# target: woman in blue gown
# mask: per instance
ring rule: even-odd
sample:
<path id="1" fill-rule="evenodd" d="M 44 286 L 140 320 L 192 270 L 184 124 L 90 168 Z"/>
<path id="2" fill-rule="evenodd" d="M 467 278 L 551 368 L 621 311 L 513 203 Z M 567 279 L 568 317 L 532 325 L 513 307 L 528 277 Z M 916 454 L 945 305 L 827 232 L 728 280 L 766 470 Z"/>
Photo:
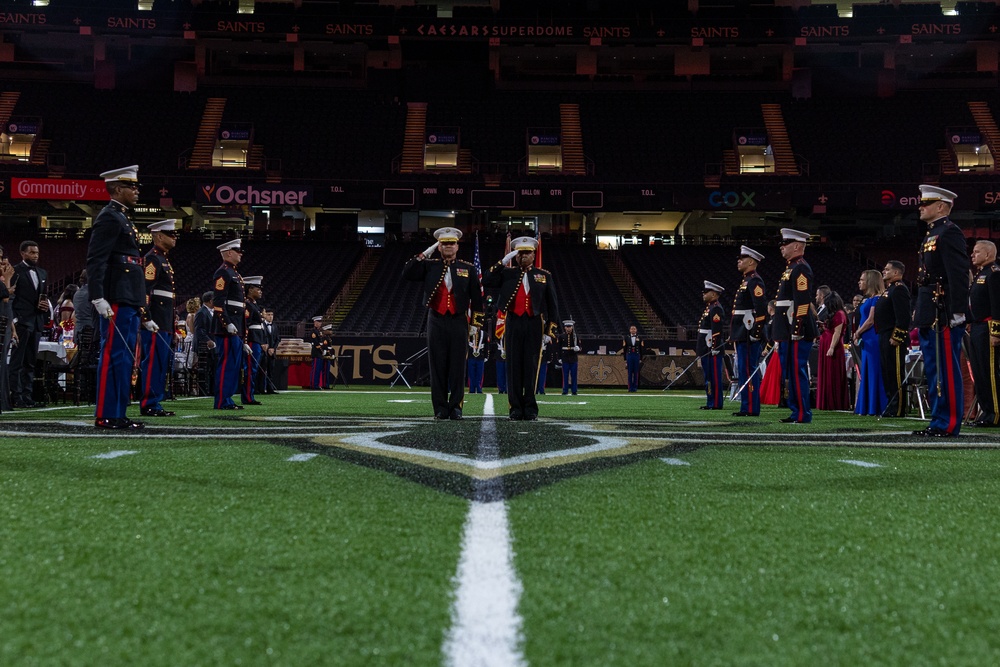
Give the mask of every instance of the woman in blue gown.
<path id="1" fill-rule="evenodd" d="M 860 325 L 853 336 L 854 345 L 861 347 L 861 366 L 858 381 L 858 392 L 855 408 L 855 414 L 880 416 L 887 406 L 887 399 L 881 375 L 879 342 L 874 325 L 874 306 L 885 290 L 882 274 L 875 270 L 864 270 L 859 279 L 859 288 L 866 297 L 860 308 Z"/>

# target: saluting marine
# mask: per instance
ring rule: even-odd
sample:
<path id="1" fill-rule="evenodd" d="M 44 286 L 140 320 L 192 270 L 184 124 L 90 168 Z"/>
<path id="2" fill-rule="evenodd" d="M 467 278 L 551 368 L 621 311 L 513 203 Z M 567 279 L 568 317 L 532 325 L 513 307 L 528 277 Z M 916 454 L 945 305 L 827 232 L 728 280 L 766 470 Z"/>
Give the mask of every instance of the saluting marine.
<path id="1" fill-rule="evenodd" d="M 760 365 L 764 330 L 767 317 L 767 301 L 763 280 L 757 272 L 758 265 L 764 258 L 762 253 L 742 245 L 736 266 L 744 278 L 735 294 L 730 327 L 730 339 L 735 342 L 737 354 L 736 367 L 738 387 L 742 387 L 740 397 L 741 401 L 740 410 L 732 414 L 739 417 L 760 416 L 760 390 L 761 380 Z"/>
<path id="2" fill-rule="evenodd" d="M 474 264 L 457 259 L 458 244 L 463 232 L 450 226 L 435 230 L 436 243 L 409 260 L 404 267 L 402 275 L 405 280 L 423 282 L 423 301 L 427 311 L 428 360 L 430 368 L 431 394 L 434 418 L 461 420 L 467 372 L 468 341 L 471 334 L 477 333 L 483 324 L 484 304 L 482 287 Z M 431 258 L 436 249 L 441 258 Z"/>
<path id="3" fill-rule="evenodd" d="M 177 219 L 170 219 L 149 224 L 148 229 L 152 234 L 153 246 L 146 255 L 144 272 L 147 300 L 146 320 L 155 323 L 155 330 L 146 324 L 140 332 L 140 339 L 143 353 L 141 414 L 145 416 L 163 417 L 174 416 L 175 412 L 165 410 L 162 405 L 165 394 L 166 382 L 171 370 L 173 355 L 175 289 L 174 272 L 167 255 L 176 244 Z"/>
<path id="4" fill-rule="evenodd" d="M 785 376 L 785 381 L 791 415 L 780 422 L 787 423 L 811 423 L 811 414 L 808 360 L 818 329 L 813 301 L 815 291 L 812 269 L 803 257 L 808 236 L 805 232 L 782 228 L 781 254 L 786 259 L 787 265 L 779 283 L 775 305 L 775 314 L 772 320 L 772 339 L 778 343 L 778 351 Z"/>
<path id="5" fill-rule="evenodd" d="M 724 311 L 719 301 L 724 288 L 713 282 L 705 280 L 703 288 L 703 299 L 705 306 L 699 325 L 696 347 L 696 354 L 700 357 L 705 379 L 707 403 L 699 408 L 705 410 L 717 410 L 723 408 L 723 395 L 724 373 L 723 352 L 724 346 L 723 331 Z"/>
<path id="6" fill-rule="evenodd" d="M 555 338 L 559 321 L 556 292 L 551 273 L 534 265 L 538 241 L 530 237 L 520 237 L 512 241 L 512 250 L 483 277 L 484 286 L 499 287 L 498 312 L 505 313 L 505 332 L 504 343 L 507 353 L 509 420 L 535 420 L 538 414 L 538 406 L 535 394 L 543 343 L 552 342 Z M 518 262 L 513 268 L 505 265 L 516 257 Z"/>

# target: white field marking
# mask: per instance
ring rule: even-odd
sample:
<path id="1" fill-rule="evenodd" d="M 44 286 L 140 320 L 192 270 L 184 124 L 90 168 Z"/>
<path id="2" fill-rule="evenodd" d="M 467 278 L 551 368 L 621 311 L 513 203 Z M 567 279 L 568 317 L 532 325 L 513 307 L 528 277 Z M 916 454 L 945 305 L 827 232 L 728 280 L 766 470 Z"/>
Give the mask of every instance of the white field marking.
<path id="1" fill-rule="evenodd" d="M 417 402 L 416 399 L 388 399 L 387 402 L 390 403 L 413 403 Z"/>
<path id="2" fill-rule="evenodd" d="M 289 462 L 305 462 L 313 459 L 320 455 L 316 453 L 299 453 L 294 455 L 293 455 L 286 460 Z"/>
<path id="3" fill-rule="evenodd" d="M 884 467 L 880 464 L 875 463 L 857 460 L 839 460 L 839 462 L 856 466 L 868 468 L 875 468 Z"/>
<path id="4" fill-rule="evenodd" d="M 584 405 L 589 404 L 585 401 L 537 401 L 538 404 L 543 405 Z"/>
<path id="5" fill-rule="evenodd" d="M 661 458 L 660 460 L 670 465 L 679 466 L 690 466 L 690 463 L 681 459 L 675 458 Z"/>
<path id="6" fill-rule="evenodd" d="M 452 610 L 452 624 L 446 634 L 443 649 L 445 664 L 449 667 L 522 667 L 528 664 L 523 655 L 522 620 L 517 610 L 522 588 L 513 566 L 513 551 L 505 501 L 483 502 L 472 500 L 465 524 L 460 557 L 454 581 L 456 585 Z M 496 455 L 495 422 L 491 419 L 483 419 L 477 453 L 488 458 Z M 492 395 L 485 395 L 484 416 L 493 416 Z"/>
<path id="7" fill-rule="evenodd" d="M 81 421 L 60 420 L 53 423 L 66 426 L 87 426 L 92 425 L 93 422 Z"/>
<path id="8" fill-rule="evenodd" d="M 188 414 L 179 416 L 183 419 L 189 419 L 197 417 L 201 415 L 193 414 Z"/>
<path id="9" fill-rule="evenodd" d="M 115 458 L 139 453 L 138 451 L 132 450 L 118 450 L 95 455 L 89 458 L 102 459 L 111 459 Z"/>

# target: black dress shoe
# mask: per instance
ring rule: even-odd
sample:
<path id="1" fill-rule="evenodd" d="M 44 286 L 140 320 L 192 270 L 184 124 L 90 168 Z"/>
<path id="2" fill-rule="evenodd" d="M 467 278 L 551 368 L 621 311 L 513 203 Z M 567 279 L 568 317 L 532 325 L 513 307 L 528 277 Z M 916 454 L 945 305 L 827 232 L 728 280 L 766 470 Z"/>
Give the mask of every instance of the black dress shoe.
<path id="1" fill-rule="evenodd" d="M 234 404 L 230 404 L 232 405 L 225 405 L 218 409 L 227 410 L 244 410 L 243 406 Z"/>
<path id="2" fill-rule="evenodd" d="M 526 421 L 533 421 L 537 420 L 537 414 L 525 414 L 524 418 L 522 418 Z"/>
<path id="3" fill-rule="evenodd" d="M 451 411 L 449 417 L 452 420 L 460 420 L 463 418 L 461 409 L 456 408 Z"/>
<path id="4" fill-rule="evenodd" d="M 703 406 L 699 406 L 699 409 L 702 410 L 709 410 L 716 409 L 710 406 L 704 405 Z"/>
<path id="5" fill-rule="evenodd" d="M 797 423 L 795 419 L 791 417 L 787 417 L 780 420 L 779 419 L 780 423 Z"/>
<path id="6" fill-rule="evenodd" d="M 448 413 L 445 411 L 437 411 L 439 412 L 435 412 L 434 418 L 437 419 L 448 419 Z"/>
<path id="7" fill-rule="evenodd" d="M 95 427 L 106 429 L 121 430 L 131 431 L 144 428 L 143 422 L 135 422 L 126 418 L 99 418 L 95 420 Z"/>
<path id="8" fill-rule="evenodd" d="M 925 429 L 913 432 L 913 435 L 928 437 L 950 438 L 957 437 L 956 434 L 934 427 L 927 427 Z"/>
<path id="9" fill-rule="evenodd" d="M 261 405 L 263 404 L 259 401 L 254 400 L 252 401 L 246 402 L 242 402 L 243 405 Z"/>
<path id="10" fill-rule="evenodd" d="M 524 416 L 520 413 L 513 411 L 511 411 L 508 416 L 509 420 L 519 421 L 524 419 Z"/>
<path id="11" fill-rule="evenodd" d="M 142 416 L 162 417 L 166 417 L 175 416 L 176 413 L 172 411 L 168 411 L 161 409 L 142 408 L 140 412 Z"/>
<path id="12" fill-rule="evenodd" d="M 988 421 L 981 420 L 977 420 L 967 424 L 967 426 L 979 428 L 996 428 L 998 424 Z"/>
<path id="13" fill-rule="evenodd" d="M 741 417 L 747 417 L 751 415 L 747 412 L 739 411 L 738 412 L 734 412 L 733 411 L 732 416 Z"/>

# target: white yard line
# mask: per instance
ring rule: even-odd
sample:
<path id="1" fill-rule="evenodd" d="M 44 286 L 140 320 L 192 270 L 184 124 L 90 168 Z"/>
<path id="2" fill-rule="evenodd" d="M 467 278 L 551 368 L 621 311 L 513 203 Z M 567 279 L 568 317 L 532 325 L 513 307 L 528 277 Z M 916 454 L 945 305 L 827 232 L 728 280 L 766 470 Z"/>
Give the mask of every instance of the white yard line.
<path id="1" fill-rule="evenodd" d="M 670 465 L 679 466 L 690 466 L 690 463 L 681 459 L 675 458 L 661 458 L 660 460 Z"/>
<path id="2" fill-rule="evenodd" d="M 95 455 L 89 458 L 102 459 L 110 459 L 117 458 L 123 456 L 132 455 L 140 452 L 133 450 L 118 450 Z"/>
<path id="3" fill-rule="evenodd" d="M 861 467 L 870 468 L 876 468 L 883 467 L 882 465 L 876 463 L 857 460 L 839 460 L 839 462 L 846 464 L 853 465 Z"/>
<path id="4" fill-rule="evenodd" d="M 527 664 L 523 654 L 522 619 L 517 610 L 522 587 L 513 566 L 514 556 L 508 522 L 506 502 L 502 499 L 491 501 L 473 500 L 465 523 L 461 553 L 455 578 L 456 587 L 452 612 L 452 624 L 446 635 L 443 648 L 445 664 L 450 667 L 520 667 Z M 493 418 L 484 418 L 477 450 L 477 458 L 495 459 L 499 456 Z M 492 395 L 486 394 L 484 417 L 493 417 Z"/>
<path id="5" fill-rule="evenodd" d="M 314 453 L 298 453 L 286 459 L 289 462 L 305 462 L 317 457 L 320 454 Z"/>

